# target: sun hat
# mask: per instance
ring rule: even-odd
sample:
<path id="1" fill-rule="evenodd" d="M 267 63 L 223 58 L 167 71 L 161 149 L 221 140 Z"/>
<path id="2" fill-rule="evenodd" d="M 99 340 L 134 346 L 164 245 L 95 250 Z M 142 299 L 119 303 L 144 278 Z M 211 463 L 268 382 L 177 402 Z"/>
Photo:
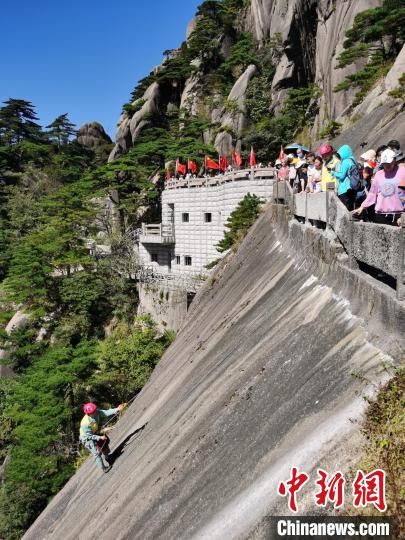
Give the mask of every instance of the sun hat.
<path id="1" fill-rule="evenodd" d="M 374 161 L 376 158 L 376 154 L 375 150 L 371 149 L 368 150 L 360 156 L 363 160 L 368 161 Z"/>
<path id="2" fill-rule="evenodd" d="M 390 149 L 387 149 L 382 152 L 380 161 L 382 165 L 383 164 L 385 163 L 389 164 L 395 162 L 397 154 L 398 153 Z"/>

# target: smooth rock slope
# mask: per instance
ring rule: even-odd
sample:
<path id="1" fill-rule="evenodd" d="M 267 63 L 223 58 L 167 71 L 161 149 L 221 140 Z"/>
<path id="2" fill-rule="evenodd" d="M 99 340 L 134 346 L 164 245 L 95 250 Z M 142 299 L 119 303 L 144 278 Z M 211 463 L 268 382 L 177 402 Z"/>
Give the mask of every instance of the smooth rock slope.
<path id="1" fill-rule="evenodd" d="M 267 538 L 263 518 L 268 514 L 287 514 L 286 500 L 277 495 L 278 481 L 288 478 L 292 465 L 311 474 L 318 465 L 331 473 L 346 469 L 357 456 L 357 422 L 364 409 L 363 395 L 388 377 L 384 366 L 400 355 L 404 345 L 400 330 L 404 322 L 404 306 L 397 303 L 392 292 L 340 264 L 333 252 L 334 248 L 320 232 L 288 221 L 285 208 L 272 206 L 258 221 L 235 256 L 218 272 L 198 295 L 183 329 L 156 369 L 151 380 L 126 413 L 112 434 L 112 446 L 119 455 L 110 473 L 102 475 L 89 460 L 54 499 L 24 537 L 28 540 L 193 539 Z M 299 494 L 300 511 L 312 511 L 311 492 Z"/>

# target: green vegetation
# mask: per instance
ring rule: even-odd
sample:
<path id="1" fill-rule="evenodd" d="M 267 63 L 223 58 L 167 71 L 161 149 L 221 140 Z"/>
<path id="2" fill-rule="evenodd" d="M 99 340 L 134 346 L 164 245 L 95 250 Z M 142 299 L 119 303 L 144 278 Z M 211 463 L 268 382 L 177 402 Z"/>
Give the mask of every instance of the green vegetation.
<path id="1" fill-rule="evenodd" d="M 340 133 L 342 128 L 342 124 L 336 121 L 332 120 L 330 120 L 326 126 L 320 131 L 319 135 L 321 138 L 325 138 L 328 139 L 337 137 Z"/>
<path id="2" fill-rule="evenodd" d="M 399 86 L 390 92 L 389 91 L 389 95 L 397 99 L 402 99 L 400 100 L 405 101 L 405 73 L 403 73 L 399 79 Z"/>
<path id="3" fill-rule="evenodd" d="M 162 337 L 158 332 L 155 325 L 149 316 L 138 316 L 133 325 L 122 323 L 115 329 L 111 337 L 107 338 L 100 346 L 100 353 L 98 359 L 99 372 L 94 377 L 94 385 L 96 393 L 103 395 L 109 394 L 115 402 L 127 401 L 139 392 L 146 383 L 159 359 L 175 337 L 173 332 L 166 332 Z"/>
<path id="4" fill-rule="evenodd" d="M 136 285 L 131 278 L 132 253 L 125 246 L 126 232 L 140 223 L 142 207 L 157 208 L 159 189 L 148 180 L 153 171 L 163 166 L 164 154 L 153 141 L 156 132 L 147 132 L 137 148 L 113 163 L 106 163 L 111 144 L 94 151 L 82 147 L 72 138 L 77 132 L 65 113 L 44 129 L 38 124 L 34 106 L 29 101 L 9 99 L 0 110 L 0 293 L 0 346 L 8 351 L 7 363 L 15 372 L 16 378 L 0 380 L 0 459 L 8 458 L 0 491 L 0 536 L 7 540 L 18 539 L 74 471 L 77 454 L 77 429 L 81 414 L 81 404 L 94 396 L 103 407 L 113 405 L 119 393 L 118 387 L 110 387 L 100 365 L 108 353 L 108 343 L 103 347 L 106 326 L 113 324 L 126 328 L 128 341 L 122 344 L 119 367 L 123 369 L 118 382 L 134 394 L 139 391 L 171 340 L 169 335 L 160 337 L 149 320 L 148 332 L 140 329 L 138 320 L 133 328 L 137 305 Z M 102 258 L 90 256 L 87 241 L 101 229 L 112 248 L 112 255 Z M 30 316 L 28 327 L 14 331 L 8 336 L 2 329 L 20 304 Z M 119 199 L 117 225 L 103 215 L 102 199 L 96 203 L 95 197 L 105 198 L 113 189 Z M 110 375 L 119 364 L 110 363 L 108 367 Z M 172 140 L 163 129 L 168 144 Z"/>
<path id="5" fill-rule="evenodd" d="M 379 468 L 386 472 L 387 493 L 387 504 L 390 515 L 395 517 L 398 533 L 397 537 L 402 538 L 405 533 L 405 509 L 404 505 L 405 497 L 403 478 L 403 474 L 405 463 L 405 417 L 404 413 L 405 405 L 405 372 L 403 368 L 398 370 L 393 378 L 382 389 L 375 400 L 369 401 L 369 407 L 363 429 L 365 441 L 364 457 L 359 465 L 360 469 L 368 472 Z M 369 509 L 370 514 L 380 515 L 376 509 Z"/>
<path id="6" fill-rule="evenodd" d="M 257 159 L 265 162 L 275 155 L 279 153 L 281 145 L 285 145 L 293 140 L 296 133 L 301 130 L 306 126 L 311 125 L 313 118 L 309 110 L 310 103 L 318 95 L 318 89 L 313 85 L 307 87 L 290 89 L 279 115 L 270 117 L 266 116 L 251 125 L 245 132 L 243 138 L 243 145 L 248 148 L 252 145 L 255 149 Z M 262 108 L 268 107 L 265 98 L 261 106 Z M 261 116 L 257 113 L 257 119 Z"/>
<path id="7" fill-rule="evenodd" d="M 346 77 L 344 81 L 335 87 L 335 92 L 346 90 L 353 87 L 358 88 L 352 105 L 358 105 L 364 98 L 368 92 L 380 78 L 386 75 L 405 42 L 405 8 L 403 0 L 384 0 L 383 6 L 361 12 L 355 18 L 352 28 L 347 31 L 343 52 L 338 59 L 338 68 L 342 68 L 353 63 L 362 58 L 367 58 L 365 67 Z"/>
<path id="8" fill-rule="evenodd" d="M 255 195 L 248 193 L 233 211 L 228 219 L 226 226 L 229 230 L 225 232 L 224 238 L 217 244 L 217 250 L 221 253 L 230 249 L 235 250 L 241 241 L 246 235 L 249 229 L 257 218 L 260 212 L 260 205 L 264 203 L 260 198 Z"/>

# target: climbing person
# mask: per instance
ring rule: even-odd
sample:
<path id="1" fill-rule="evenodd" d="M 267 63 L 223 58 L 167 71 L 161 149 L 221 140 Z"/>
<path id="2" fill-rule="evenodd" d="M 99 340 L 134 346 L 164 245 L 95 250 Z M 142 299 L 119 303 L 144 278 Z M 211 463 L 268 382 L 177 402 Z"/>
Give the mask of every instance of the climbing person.
<path id="1" fill-rule="evenodd" d="M 108 436 L 100 434 L 103 419 L 113 416 L 120 412 L 125 408 L 126 404 L 121 404 L 116 408 L 105 410 L 100 409 L 92 402 L 84 404 L 83 411 L 85 415 L 82 419 L 80 425 L 80 441 L 90 453 L 94 456 L 96 465 L 100 469 L 105 472 L 110 471 L 110 465 L 108 462 L 110 451 L 108 444 L 109 440 Z M 102 458 L 103 454 L 108 465 L 105 464 Z"/>
<path id="2" fill-rule="evenodd" d="M 335 178 L 337 182 L 337 190 L 339 198 L 349 211 L 353 211 L 357 191 L 361 190 L 362 185 L 357 162 L 354 157 L 352 149 L 349 145 L 344 145 L 337 151 L 342 161 L 338 171 L 330 171 L 331 176 Z"/>

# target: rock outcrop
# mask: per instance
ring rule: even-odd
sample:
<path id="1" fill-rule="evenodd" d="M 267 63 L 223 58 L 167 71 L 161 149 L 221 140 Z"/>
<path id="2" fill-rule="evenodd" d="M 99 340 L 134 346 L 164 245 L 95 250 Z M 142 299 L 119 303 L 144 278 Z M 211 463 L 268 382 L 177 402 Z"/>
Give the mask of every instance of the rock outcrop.
<path id="1" fill-rule="evenodd" d="M 335 0 L 294 0 L 287 2 L 283 0 L 252 0 L 246 23 L 246 29 L 254 33 L 259 43 L 271 37 L 278 37 L 281 54 L 272 86 L 274 108 L 278 109 L 288 89 L 295 86 L 304 86 L 312 81 L 321 89 L 318 104 L 319 113 L 315 123 L 315 129 L 327 119 L 339 117 L 351 102 L 355 92 L 351 90 L 337 94 L 333 92 L 334 87 L 348 75 L 358 69 L 358 65 L 347 66 L 343 69 L 336 70 L 337 57 L 341 54 L 346 31 L 350 28 L 357 13 L 381 5 L 381 0 L 351 0 L 339 2 Z"/>
<path id="2" fill-rule="evenodd" d="M 127 112 L 123 112 L 118 123 L 118 128 L 116 136 L 116 143 L 109 157 L 109 162 L 114 161 L 118 156 L 127 152 L 138 137 L 145 126 L 149 124 L 148 116 L 159 111 L 159 96 L 160 98 L 159 84 L 155 81 L 147 89 L 142 98 L 135 100 L 131 105 L 138 110 L 131 116 Z"/>
<path id="3" fill-rule="evenodd" d="M 238 78 L 226 100 L 226 104 L 219 117 L 215 118 L 214 113 L 212 120 L 221 122 L 221 130 L 216 137 L 214 145 L 220 155 L 231 155 L 233 148 L 233 135 L 237 140 L 241 135 L 243 130 L 246 126 L 246 115 L 245 102 L 246 92 L 249 82 L 256 73 L 257 69 L 255 65 L 250 65 L 240 77 Z"/>
<path id="4" fill-rule="evenodd" d="M 103 127 L 100 123 L 96 122 L 86 123 L 87 124 L 82 125 L 78 131 L 77 140 L 79 144 L 87 148 L 93 148 L 107 144 L 111 144 L 112 143 L 111 139 L 105 131 Z"/>

